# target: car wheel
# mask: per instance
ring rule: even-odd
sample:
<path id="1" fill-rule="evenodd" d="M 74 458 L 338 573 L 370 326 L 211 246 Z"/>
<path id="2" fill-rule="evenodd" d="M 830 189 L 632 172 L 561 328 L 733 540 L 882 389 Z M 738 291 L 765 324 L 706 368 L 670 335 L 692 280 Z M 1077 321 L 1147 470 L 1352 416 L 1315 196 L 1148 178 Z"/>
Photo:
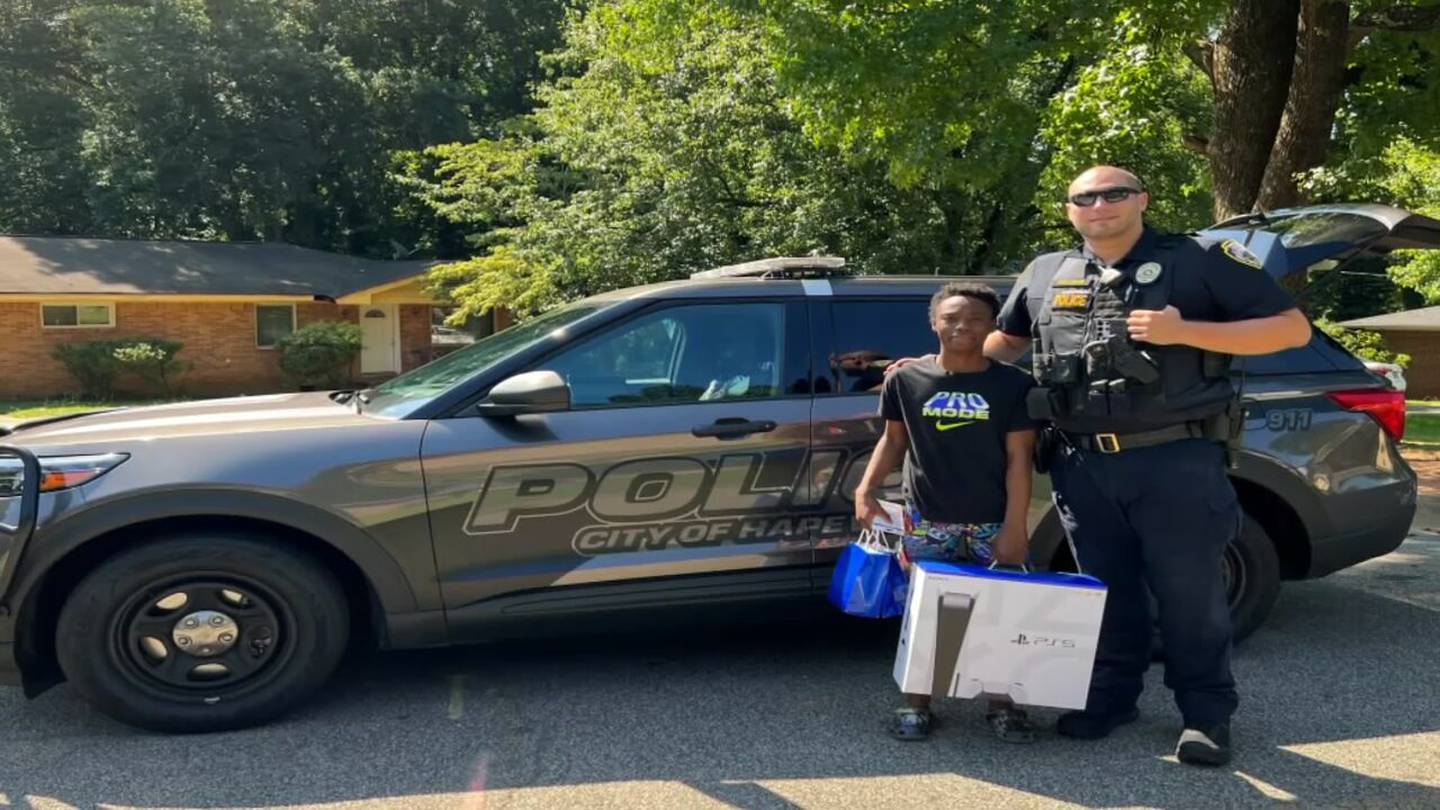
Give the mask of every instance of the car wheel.
<path id="1" fill-rule="evenodd" d="M 1228 603 L 1231 613 L 1235 640 L 1239 641 L 1249 636 L 1261 626 L 1271 611 L 1278 596 L 1281 582 L 1279 560 L 1274 544 L 1262 526 L 1246 513 L 1239 538 L 1227 546 L 1222 561 L 1222 573 Z"/>
<path id="2" fill-rule="evenodd" d="M 258 725 L 281 715 L 311 695 L 335 670 L 348 643 L 349 619 L 345 595 L 335 578 L 306 555 L 251 535 L 208 533 L 173 537 L 127 550 L 101 564 L 81 581 L 65 601 L 58 620 L 56 647 L 60 666 L 73 686 L 100 711 L 131 725 L 167 732 L 206 732 Z"/>

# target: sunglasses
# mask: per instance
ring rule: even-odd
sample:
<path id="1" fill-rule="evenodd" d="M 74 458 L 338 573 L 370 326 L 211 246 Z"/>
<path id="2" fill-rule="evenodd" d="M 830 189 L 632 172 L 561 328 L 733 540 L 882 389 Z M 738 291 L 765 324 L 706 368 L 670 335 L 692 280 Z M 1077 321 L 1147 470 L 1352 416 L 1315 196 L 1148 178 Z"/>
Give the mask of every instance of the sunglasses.
<path id="1" fill-rule="evenodd" d="M 1129 198 L 1133 194 L 1143 193 L 1140 189 L 1125 187 L 1113 187 L 1104 189 L 1079 193 L 1072 195 L 1068 198 L 1069 202 L 1079 207 L 1089 207 L 1094 205 L 1098 200 L 1103 198 L 1107 203 L 1118 203 Z"/>

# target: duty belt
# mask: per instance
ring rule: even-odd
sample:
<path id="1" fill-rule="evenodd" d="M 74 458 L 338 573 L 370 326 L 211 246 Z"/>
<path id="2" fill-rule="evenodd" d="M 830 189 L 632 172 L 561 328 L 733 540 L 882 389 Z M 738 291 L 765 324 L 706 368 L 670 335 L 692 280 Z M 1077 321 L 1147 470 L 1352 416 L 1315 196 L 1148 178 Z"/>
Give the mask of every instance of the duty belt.
<path id="1" fill-rule="evenodd" d="M 1086 450 L 1109 454 L 1117 453 L 1129 449 L 1133 449 L 1191 438 L 1205 438 L 1205 432 L 1201 422 L 1187 422 L 1153 430 L 1124 433 L 1105 433 L 1085 434 L 1062 431 L 1063 435 L 1075 447 Z"/>

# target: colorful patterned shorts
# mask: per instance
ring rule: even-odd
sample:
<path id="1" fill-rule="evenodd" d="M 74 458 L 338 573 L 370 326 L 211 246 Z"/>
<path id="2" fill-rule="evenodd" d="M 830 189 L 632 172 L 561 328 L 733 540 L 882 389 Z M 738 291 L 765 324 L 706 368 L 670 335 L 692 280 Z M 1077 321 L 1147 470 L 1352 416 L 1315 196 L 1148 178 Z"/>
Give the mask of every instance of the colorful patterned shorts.
<path id="1" fill-rule="evenodd" d="M 906 555 L 910 559 L 936 559 L 948 561 L 988 564 L 993 560 L 993 544 L 1002 527 L 1002 523 L 941 523 L 924 520 L 917 511 L 908 510 L 913 529 L 902 539 Z"/>

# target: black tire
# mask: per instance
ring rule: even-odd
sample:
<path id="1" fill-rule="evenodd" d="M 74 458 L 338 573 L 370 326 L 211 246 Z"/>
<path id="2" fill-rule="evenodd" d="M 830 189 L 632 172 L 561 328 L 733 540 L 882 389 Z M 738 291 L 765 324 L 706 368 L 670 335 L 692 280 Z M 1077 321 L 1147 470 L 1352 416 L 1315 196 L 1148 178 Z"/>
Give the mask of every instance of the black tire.
<path id="1" fill-rule="evenodd" d="M 334 672 L 348 644 L 350 621 L 346 597 L 336 578 L 305 554 L 254 535 L 233 532 L 206 532 L 157 540 L 115 555 L 87 575 L 69 595 L 59 615 L 56 637 L 58 663 L 73 686 L 99 710 L 123 722 L 152 730 L 184 733 L 218 731 L 259 725 L 282 715 L 312 695 Z M 181 643 L 197 654 L 182 652 Z"/>
<path id="2" fill-rule="evenodd" d="M 1265 621 L 1277 600 L 1281 584 L 1278 554 L 1268 534 L 1247 512 L 1244 517 L 1240 536 L 1226 548 L 1222 562 L 1227 601 L 1231 613 L 1234 642 L 1238 644 L 1256 631 Z M 1163 660 L 1163 640 L 1158 622 L 1155 626 L 1152 657 L 1155 661 Z M 1152 615 L 1158 616 L 1158 607 L 1152 595 L 1151 600 Z"/>
<path id="3" fill-rule="evenodd" d="M 1245 514 L 1240 536 L 1227 547 L 1223 564 L 1225 571 L 1227 597 L 1232 617 L 1234 639 L 1238 642 L 1253 634 L 1264 622 L 1270 613 L 1278 597 L 1281 584 L 1279 559 L 1274 543 L 1261 525 L 1250 514 Z"/>

